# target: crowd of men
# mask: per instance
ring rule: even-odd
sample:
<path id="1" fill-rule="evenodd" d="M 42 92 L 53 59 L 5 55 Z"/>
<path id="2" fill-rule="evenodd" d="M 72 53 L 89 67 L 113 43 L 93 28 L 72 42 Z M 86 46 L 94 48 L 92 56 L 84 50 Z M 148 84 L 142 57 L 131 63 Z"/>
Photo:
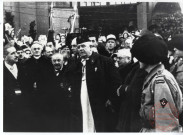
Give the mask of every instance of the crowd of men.
<path id="1" fill-rule="evenodd" d="M 183 105 L 182 101 L 183 83 L 183 34 L 173 35 L 171 40 L 165 42 L 161 35 L 148 30 L 128 32 L 128 29 L 119 34 L 118 38 L 113 34 L 97 37 L 93 35 L 80 34 L 73 38 L 69 45 L 66 41 L 68 35 L 56 33 L 52 40 L 48 41 L 47 35 L 40 35 L 37 41 L 33 41 L 31 37 L 23 36 L 18 40 L 14 35 L 14 29 L 7 23 L 5 24 L 4 49 L 4 71 L 3 110 L 3 126 L 4 132 L 182 132 L 183 118 Z"/>

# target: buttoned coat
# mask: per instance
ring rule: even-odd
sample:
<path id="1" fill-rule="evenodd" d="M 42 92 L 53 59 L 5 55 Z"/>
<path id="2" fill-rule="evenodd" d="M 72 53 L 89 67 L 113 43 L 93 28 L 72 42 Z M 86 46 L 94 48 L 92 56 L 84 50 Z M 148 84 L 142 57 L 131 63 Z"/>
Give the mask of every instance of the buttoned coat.
<path id="1" fill-rule="evenodd" d="M 44 121 L 45 127 L 41 130 L 44 132 L 52 132 L 50 131 L 57 132 L 68 132 L 69 130 L 69 122 L 70 112 L 70 108 L 69 99 L 70 101 L 69 95 L 70 93 L 68 89 L 69 89 L 69 87 L 66 82 L 64 73 L 65 71 L 65 67 L 64 67 L 59 71 L 57 73 L 52 65 L 49 69 L 45 69 L 41 71 L 40 87 L 42 94 L 42 99 L 40 108 L 41 110 L 41 114 L 45 116 L 45 118 L 41 121 Z"/>

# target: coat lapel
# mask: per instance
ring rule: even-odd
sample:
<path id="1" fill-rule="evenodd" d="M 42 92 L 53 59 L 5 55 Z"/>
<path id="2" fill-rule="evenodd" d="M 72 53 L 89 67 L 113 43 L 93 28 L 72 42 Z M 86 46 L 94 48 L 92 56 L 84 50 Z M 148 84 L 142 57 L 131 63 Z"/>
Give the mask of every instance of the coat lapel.
<path id="1" fill-rule="evenodd" d="M 13 75 L 8 69 L 5 65 L 5 63 L 3 63 L 4 67 L 4 76 L 5 74 L 7 78 L 8 77 L 9 79 L 9 77 L 15 80 L 17 80 Z M 17 68 L 18 68 L 18 67 L 17 66 Z M 18 76 L 17 77 L 18 79 Z"/>

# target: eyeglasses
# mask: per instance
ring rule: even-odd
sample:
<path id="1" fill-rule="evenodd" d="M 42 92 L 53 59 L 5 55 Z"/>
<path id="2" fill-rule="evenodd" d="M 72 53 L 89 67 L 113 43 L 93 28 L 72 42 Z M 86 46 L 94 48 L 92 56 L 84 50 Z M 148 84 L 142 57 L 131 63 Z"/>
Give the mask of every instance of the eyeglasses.
<path id="1" fill-rule="evenodd" d="M 124 57 L 116 57 L 117 60 L 123 60 L 129 57 L 126 56 Z"/>
<path id="2" fill-rule="evenodd" d="M 77 49 L 84 48 L 87 46 L 84 44 L 80 44 L 82 45 L 78 45 L 77 48 Z"/>
<path id="3" fill-rule="evenodd" d="M 76 48 L 78 46 L 76 45 L 72 45 L 73 48 Z"/>

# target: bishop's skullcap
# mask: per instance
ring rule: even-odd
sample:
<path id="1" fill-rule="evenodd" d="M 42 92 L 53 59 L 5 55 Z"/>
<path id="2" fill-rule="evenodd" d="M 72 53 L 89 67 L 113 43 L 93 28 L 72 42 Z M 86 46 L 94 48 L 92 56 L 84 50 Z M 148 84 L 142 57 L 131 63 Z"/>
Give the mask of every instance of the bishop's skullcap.
<path id="1" fill-rule="evenodd" d="M 86 42 L 90 42 L 89 38 L 88 37 L 84 35 L 79 35 L 81 36 L 78 36 L 76 40 L 77 44 L 80 44 Z"/>

